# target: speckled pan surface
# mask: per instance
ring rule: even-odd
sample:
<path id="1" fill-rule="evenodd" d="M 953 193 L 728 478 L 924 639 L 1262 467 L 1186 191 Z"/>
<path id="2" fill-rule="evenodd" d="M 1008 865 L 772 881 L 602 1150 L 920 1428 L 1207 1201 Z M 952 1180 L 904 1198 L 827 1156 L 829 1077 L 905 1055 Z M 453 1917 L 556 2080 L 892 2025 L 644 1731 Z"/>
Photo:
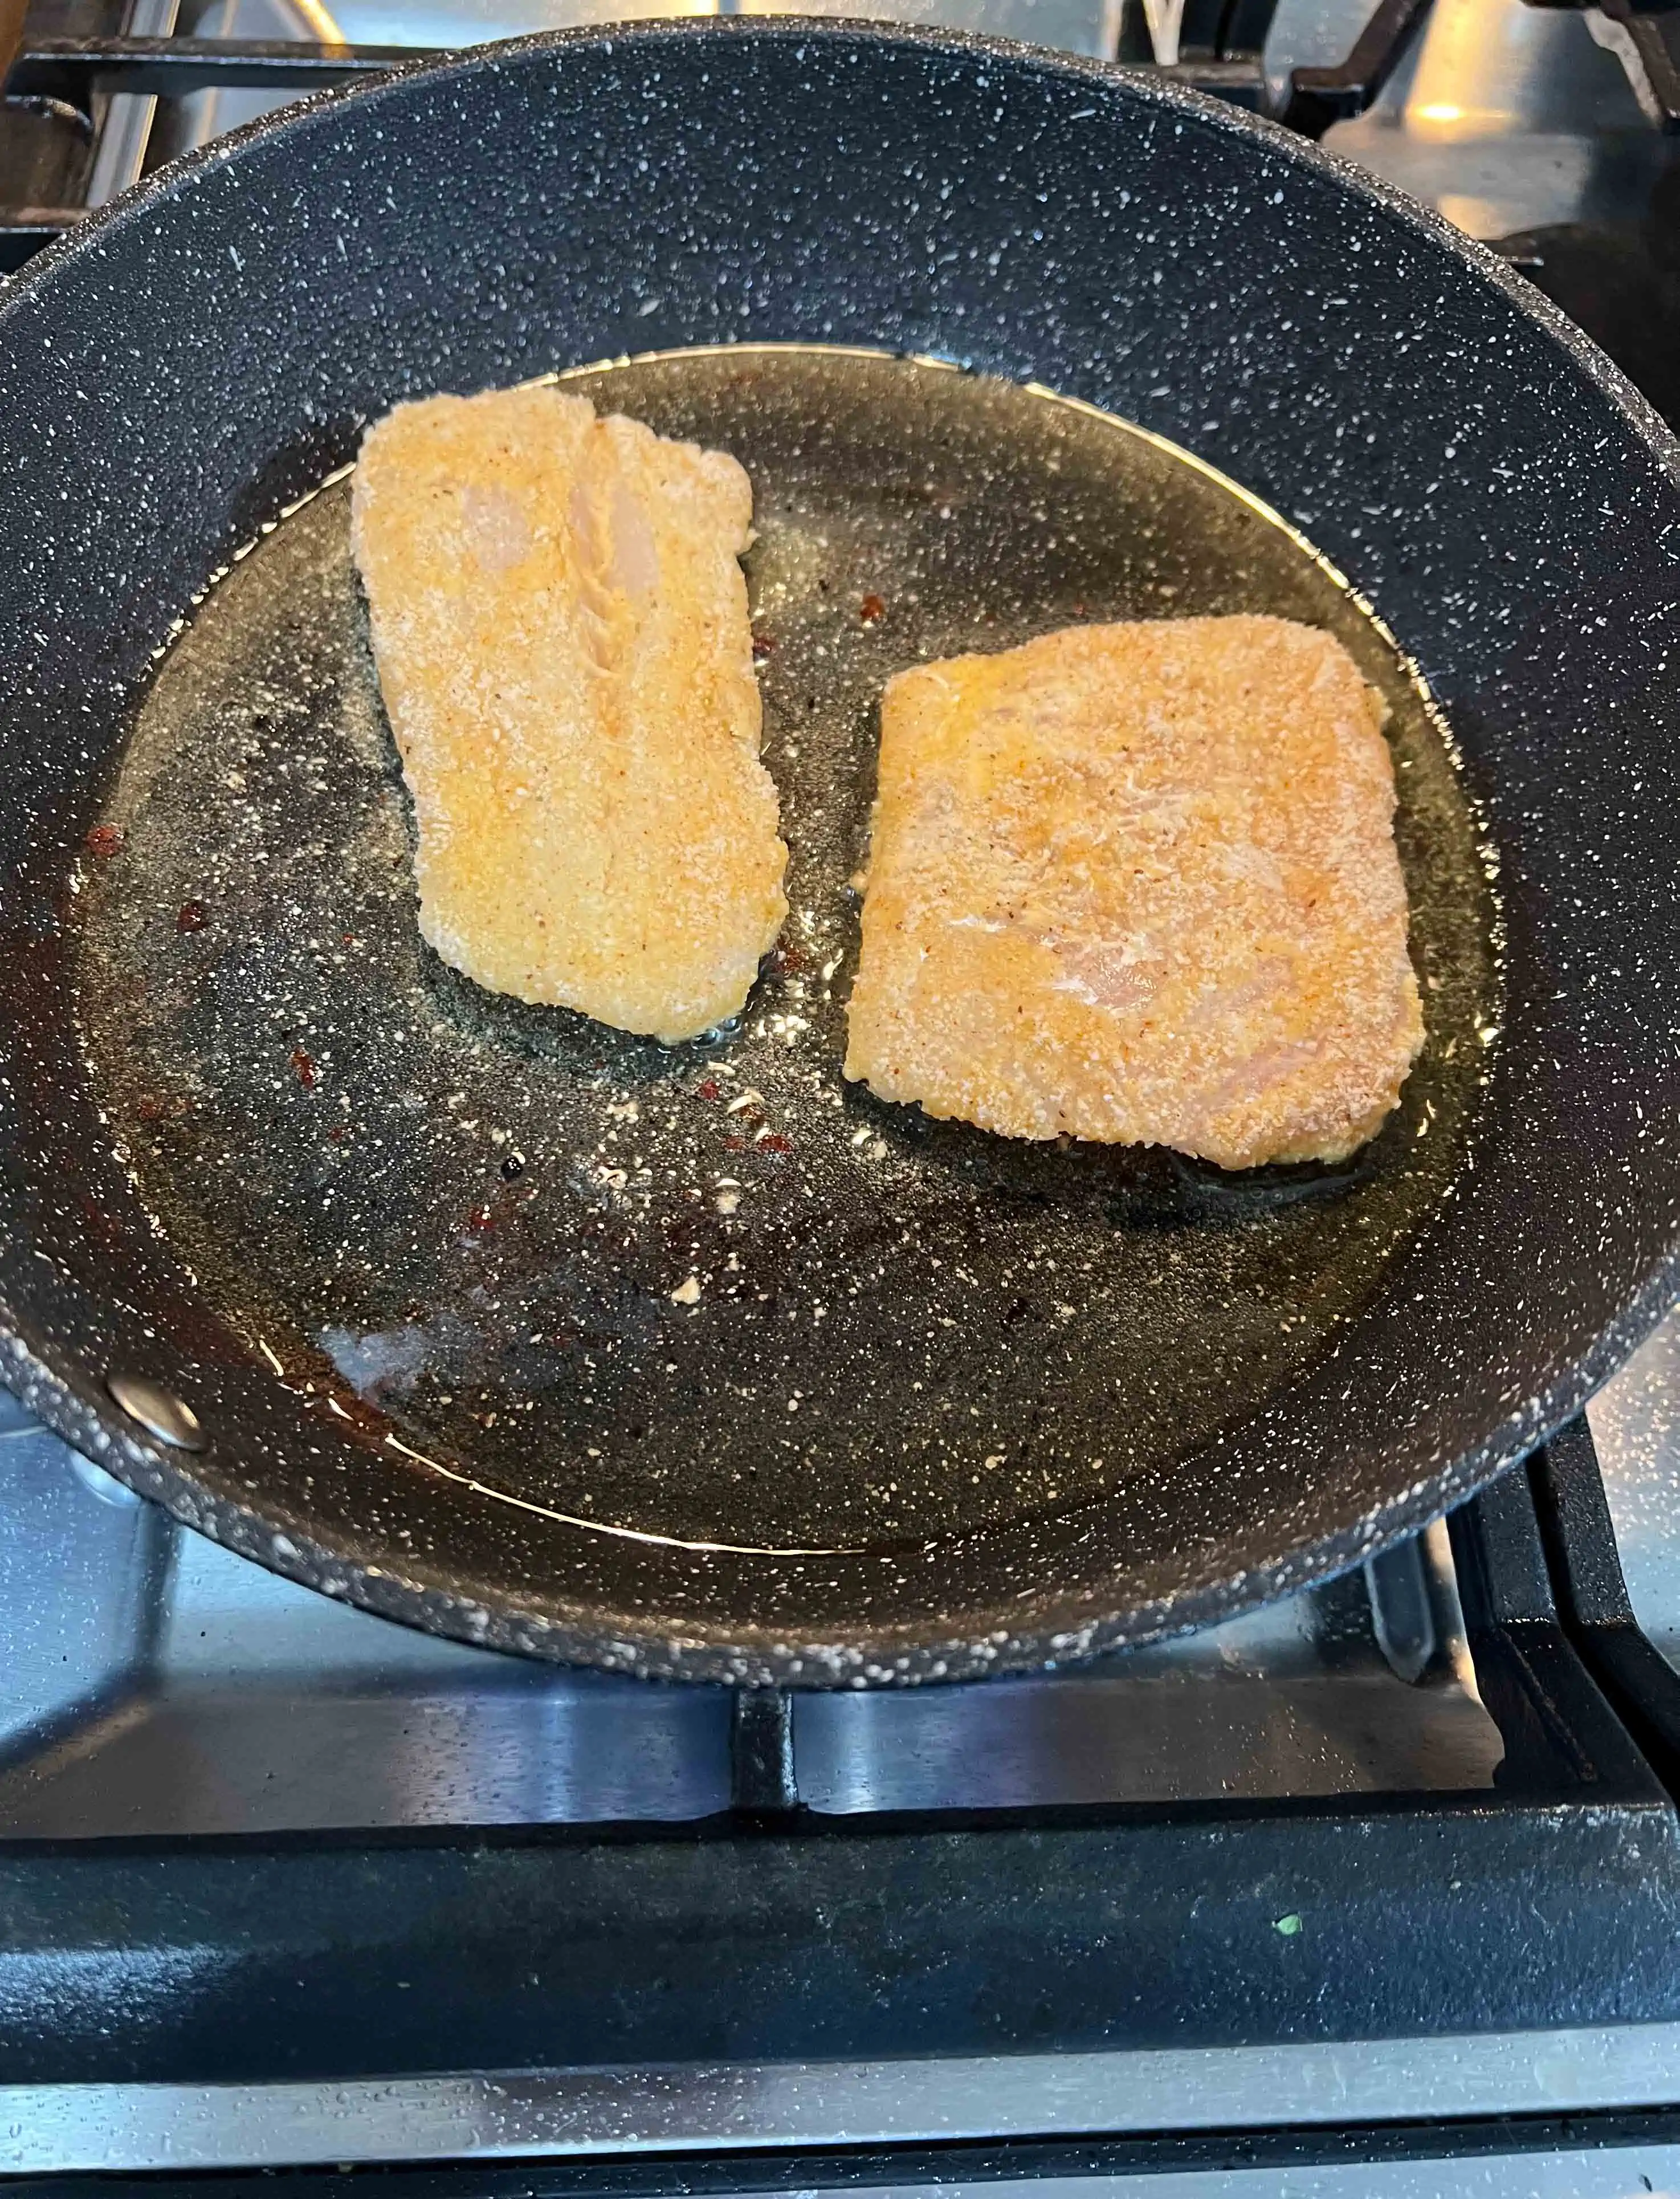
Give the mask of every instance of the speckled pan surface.
<path id="1" fill-rule="evenodd" d="M 1608 1372 L 1665 1303 L 1680 1211 L 1680 948 L 1670 909 L 1680 481 L 1672 446 L 1606 365 L 1472 248 L 1278 132 L 1107 70 L 951 38 L 744 20 L 539 39 L 321 102 L 178 169 L 33 270 L 0 303 L 0 651 L 12 796 L 0 817 L 0 1277 L 9 1380 L 93 1456 L 261 1561 L 394 1616 L 516 1649 L 654 1672 L 814 1683 L 941 1677 L 1041 1662 L 1210 1618 L 1354 1561 L 1517 1457 Z M 931 354 L 1053 388 L 1139 422 L 1222 468 L 1300 526 L 1375 604 L 1442 700 L 1498 851 L 1508 942 L 1503 1027 L 1469 1156 L 1438 1211 L 1292 1378 L 1188 1453 L 1133 1461 L 1109 1490 L 1045 1489 L 962 1531 L 865 1536 L 868 1549 L 792 1555 L 686 1545 L 778 1540 L 681 1516 L 681 1459 L 658 1461 L 673 1504 L 643 1541 L 505 1502 L 516 1445 L 482 1488 L 476 1448 L 424 1448 L 347 1344 L 339 1366 L 230 1313 L 211 1257 L 156 1228 L 116 1150 L 72 1014 L 88 827 L 107 816 L 154 654 L 219 564 L 353 451 L 363 422 L 399 396 L 500 382 L 621 353 L 744 341 L 837 344 Z M 141 1439 L 104 1400 L 109 1368 L 158 1375 L 188 1394 L 212 1441 L 190 1459 Z M 319 1097 L 289 1057 L 279 1054 L 287 1104 Z M 381 1207 L 366 1196 L 361 1226 L 376 1268 Z M 1175 1190 L 1164 1227 L 1207 1226 Z M 823 1419 L 844 1410 L 843 1364 L 835 1363 Z M 641 1295 L 691 1315 L 649 1269 Z"/>

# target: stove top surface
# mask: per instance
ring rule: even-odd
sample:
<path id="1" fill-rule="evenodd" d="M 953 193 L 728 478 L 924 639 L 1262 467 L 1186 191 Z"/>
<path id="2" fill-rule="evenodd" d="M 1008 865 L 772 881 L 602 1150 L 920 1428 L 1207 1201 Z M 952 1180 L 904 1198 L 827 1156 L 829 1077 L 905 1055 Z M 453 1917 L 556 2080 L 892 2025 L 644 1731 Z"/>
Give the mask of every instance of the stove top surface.
<path id="1" fill-rule="evenodd" d="M 680 2155 L 615 2189 L 790 2189 L 865 2180 L 902 2189 L 1030 2178 L 1092 2186 L 1145 2172 L 1153 2193 L 1618 2192 L 1679 2187 L 1680 1936 L 1680 1320 L 1662 1328 L 1558 1444 L 1453 1521 L 1347 1578 L 1222 1627 L 1044 1677 L 923 1691 L 755 1699 L 549 1669 L 409 1633 L 279 1580 L 169 1522 L 9 1405 L 0 1424 L 0 2173 L 524 2157 L 597 2164 Z M 1326 139 L 1498 247 L 1600 338 L 1671 418 L 1680 413 L 1680 185 L 1625 23 L 1515 0 L 1438 0 L 1375 102 Z M 85 104 L 16 89 L 0 120 L 0 207 L 13 247 L 119 190 L 151 164 L 277 103 L 272 87 L 213 85 L 160 98 L 88 67 Z M 20 67 L 55 38 L 326 39 L 429 48 L 661 8 L 561 0 L 37 0 Z M 1191 55 L 1199 18 L 1181 0 L 908 0 L 866 12 L 965 25 L 1094 54 Z M 1293 68 L 1339 61 L 1363 26 L 1365 0 L 1280 0 L 1254 72 L 1281 104 Z M 1007 2153 L 847 2156 L 832 2149 L 936 2143 Z M 1496 2114 L 1521 2162 L 1461 2132 Z M 1600 2117 L 1590 2156 L 1560 2114 Z M 1408 2151 L 1395 2132 L 1422 2113 L 1435 2130 Z M 1298 2141 L 1286 2161 L 1263 2157 L 1280 2125 Z"/>

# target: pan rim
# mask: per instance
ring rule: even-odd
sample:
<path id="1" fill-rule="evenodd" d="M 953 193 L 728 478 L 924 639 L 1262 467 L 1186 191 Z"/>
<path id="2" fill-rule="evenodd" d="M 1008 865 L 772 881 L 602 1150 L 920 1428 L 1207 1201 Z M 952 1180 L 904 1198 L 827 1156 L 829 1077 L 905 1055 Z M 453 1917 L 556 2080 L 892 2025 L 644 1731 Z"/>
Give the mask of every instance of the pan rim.
<path id="1" fill-rule="evenodd" d="M 490 1610 L 444 1585 L 367 1566 L 292 1527 L 276 1548 L 274 1521 L 215 1493 L 160 1449 L 117 1427 L 29 1350 L 14 1321 L 5 1379 L 56 1432 L 165 1505 L 177 1518 L 291 1578 L 400 1620 L 481 1645 L 656 1677 L 808 1686 L 902 1683 L 1035 1670 L 1236 1615 L 1314 1582 L 1328 1579 L 1409 1535 L 1517 1462 L 1564 1424 L 1656 1325 L 1680 1291 L 1680 1240 L 1657 1257 L 1633 1298 L 1554 1383 L 1443 1469 L 1331 1536 L 1304 1541 L 1261 1568 L 1216 1577 L 1175 1595 L 1103 1619 L 1066 1611 L 1060 1628 L 1041 1612 L 1027 1631 L 1010 1630 L 1006 1610 L 975 1613 L 961 1636 L 936 1642 L 878 1623 L 849 1639 L 787 1640 L 762 1629 L 715 1624 L 664 1629 L 621 1613 L 592 1613 L 586 1630 L 506 1595 Z M 493 72 L 509 61 L 580 44 L 609 50 L 708 37 L 925 48 L 957 56 L 991 56 L 1040 74 L 1122 89 L 1132 98 L 1258 145 L 1384 211 L 1491 285 L 1511 307 L 1561 348 L 1625 419 L 1654 461 L 1680 484 L 1680 441 L 1592 341 L 1493 253 L 1390 184 L 1273 122 L 1144 71 L 978 34 L 848 19 L 710 17 L 548 32 L 415 62 L 298 101 L 160 169 L 43 252 L 0 293 L 1 337 L 57 272 L 252 143 L 289 136 L 347 99 L 376 102 L 411 79 Z"/>
<path id="2" fill-rule="evenodd" d="M 1165 81 L 1150 67 L 1112 62 L 991 34 L 861 17 L 781 15 L 673 17 L 545 31 L 436 54 L 305 96 L 173 158 L 55 238 L 0 286 L 0 330 L 44 281 L 204 171 L 221 166 L 248 143 L 286 137 L 347 102 L 377 101 L 411 80 L 496 70 L 505 60 L 580 45 L 605 48 L 720 38 L 774 44 L 823 43 L 902 45 L 961 55 L 987 55 L 1050 76 L 1065 76 L 1112 86 L 1234 137 L 1255 141 L 1303 169 L 1327 178 L 1382 207 L 1492 283 L 1508 304 L 1561 347 L 1624 414 L 1677 481 L 1680 481 L 1680 438 L 1608 355 L 1548 297 L 1492 250 L 1393 183 L 1275 121 L 1187 85 Z"/>
<path id="3" fill-rule="evenodd" d="M 1261 1567 L 1216 1574 L 1179 1594 L 1094 1618 L 1071 1610 L 1012 1630 L 1005 1607 L 975 1612 L 970 1630 L 931 1640 L 902 1624 L 807 1636 L 760 1626 L 701 1622 L 662 1628 L 624 1613 L 597 1612 L 583 1624 L 503 1592 L 493 1606 L 425 1578 L 359 1561 L 277 1514 L 264 1514 L 216 1493 L 156 1445 L 110 1423 L 27 1345 L 8 1307 L 3 1383 L 53 1433 L 195 1531 L 298 1584 L 424 1632 L 540 1660 L 653 1680 L 815 1690 L 947 1683 L 1043 1671 L 1242 1617 L 1283 1597 L 1331 1581 L 1411 1537 L 1521 1463 L 1568 1425 L 1680 1299 L 1680 1246 L 1671 1247 L 1628 1306 L 1565 1374 L 1444 1468 L 1331 1536 L 1304 1540 Z"/>

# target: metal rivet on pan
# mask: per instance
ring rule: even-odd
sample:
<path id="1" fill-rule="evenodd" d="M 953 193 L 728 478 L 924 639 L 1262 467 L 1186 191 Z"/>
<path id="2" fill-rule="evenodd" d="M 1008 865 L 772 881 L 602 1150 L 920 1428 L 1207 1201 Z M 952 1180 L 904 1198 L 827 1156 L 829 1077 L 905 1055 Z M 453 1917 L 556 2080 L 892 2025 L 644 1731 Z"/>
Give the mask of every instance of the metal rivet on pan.
<path id="1" fill-rule="evenodd" d="M 207 1439 L 197 1416 L 187 1404 L 163 1385 L 145 1377 L 116 1374 L 108 1376 L 107 1389 L 120 1408 L 157 1439 L 173 1447 L 195 1452 L 206 1449 Z"/>

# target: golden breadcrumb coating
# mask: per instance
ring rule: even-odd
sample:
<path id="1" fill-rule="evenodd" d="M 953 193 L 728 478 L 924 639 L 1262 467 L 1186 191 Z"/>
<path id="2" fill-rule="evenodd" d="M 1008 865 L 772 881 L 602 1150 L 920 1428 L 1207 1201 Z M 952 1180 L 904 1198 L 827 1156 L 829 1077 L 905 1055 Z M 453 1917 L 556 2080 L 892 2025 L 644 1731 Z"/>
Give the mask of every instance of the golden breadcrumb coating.
<path id="1" fill-rule="evenodd" d="M 734 458 L 666 439 L 623 417 L 598 418 L 588 400 L 538 386 L 400 405 L 367 432 L 353 483 L 352 540 L 369 601 L 378 676 L 416 810 L 421 930 L 439 954 L 481 984 L 533 1002 L 563 1004 L 623 1029 L 673 1041 L 694 1035 L 739 1010 L 786 913 L 776 790 L 759 757 L 761 717 L 741 556 L 751 540 L 751 485 Z"/>
<path id="2" fill-rule="evenodd" d="M 1275 617 L 1246 615 L 1071 627 L 1005 652 L 925 663 L 894 678 L 884 694 L 878 794 L 845 1070 L 883 1095 L 1010 1135 L 1165 1145 L 1228 1167 L 1345 1157 L 1372 1136 L 1392 1108 L 1423 1039 L 1418 989 L 1407 952 L 1408 906 L 1392 831 L 1395 790 L 1380 702 L 1339 643 L 1321 631 Z"/>

